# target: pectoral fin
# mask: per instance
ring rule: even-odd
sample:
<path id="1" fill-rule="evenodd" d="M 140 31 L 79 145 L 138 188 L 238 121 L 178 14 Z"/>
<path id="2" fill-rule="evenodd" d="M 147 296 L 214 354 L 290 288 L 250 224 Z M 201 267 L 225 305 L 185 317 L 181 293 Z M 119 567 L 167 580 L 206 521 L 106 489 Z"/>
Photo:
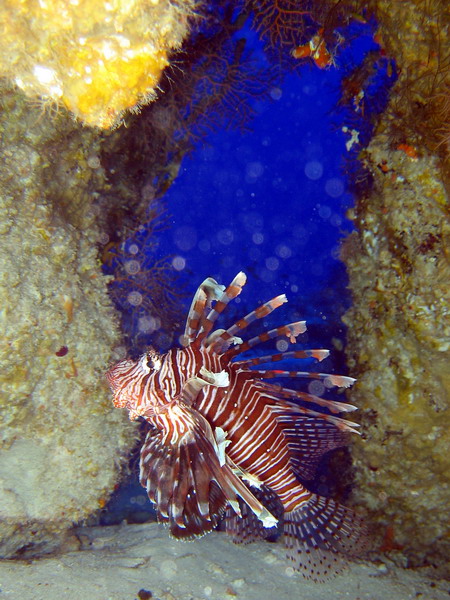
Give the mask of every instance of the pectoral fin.
<path id="1" fill-rule="evenodd" d="M 238 496 L 244 501 L 258 518 L 262 520 L 265 527 L 274 525 L 277 521 L 258 500 L 234 472 L 228 463 L 223 464 L 224 444 L 223 440 L 218 444 L 206 419 L 188 405 L 177 402 L 163 415 L 164 428 L 150 430 L 141 451 L 140 474 L 141 484 L 146 487 L 149 498 L 156 506 L 159 520 L 169 525 L 174 537 L 188 539 L 202 535 L 214 529 L 228 505 L 240 516 Z"/>
<path id="2" fill-rule="evenodd" d="M 195 401 L 200 391 L 206 386 L 227 387 L 229 384 L 229 374 L 225 371 L 221 371 L 217 373 L 212 372 L 202 367 L 200 370 L 198 375 L 187 380 L 183 387 L 180 397 L 181 401 L 191 406 Z"/>

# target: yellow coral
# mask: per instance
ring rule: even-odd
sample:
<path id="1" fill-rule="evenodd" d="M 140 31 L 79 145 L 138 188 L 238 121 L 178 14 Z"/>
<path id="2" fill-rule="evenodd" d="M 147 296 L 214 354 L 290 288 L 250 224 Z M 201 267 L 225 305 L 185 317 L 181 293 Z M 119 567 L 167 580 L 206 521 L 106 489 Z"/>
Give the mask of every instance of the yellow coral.
<path id="1" fill-rule="evenodd" d="M 175 2 L 167 0 L 49 0 L 8 0 L 0 6 L 0 22 L 3 26 L 0 41 L 0 74 L 13 80 L 27 95 L 41 98 L 44 103 L 62 104 L 86 124 L 106 129 L 117 123 L 124 111 L 136 108 L 152 99 L 161 74 L 167 63 L 170 50 L 179 47 L 188 30 L 187 17 L 193 12 L 194 0 Z"/>

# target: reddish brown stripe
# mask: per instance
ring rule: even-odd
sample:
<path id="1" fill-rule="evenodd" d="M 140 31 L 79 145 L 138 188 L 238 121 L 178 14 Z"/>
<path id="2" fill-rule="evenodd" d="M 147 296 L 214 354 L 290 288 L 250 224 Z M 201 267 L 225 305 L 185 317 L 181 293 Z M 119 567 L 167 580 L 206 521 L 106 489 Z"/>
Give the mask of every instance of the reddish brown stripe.
<path id="1" fill-rule="evenodd" d="M 271 312 L 272 309 L 269 307 L 265 305 L 262 305 L 255 310 L 255 314 L 258 319 L 260 319 L 267 315 Z"/>
<path id="2" fill-rule="evenodd" d="M 204 299 L 200 299 L 196 301 L 193 308 L 195 312 L 199 314 L 202 312 L 205 305 L 205 301 Z"/>
<path id="3" fill-rule="evenodd" d="M 218 300 L 214 306 L 214 310 L 218 313 L 224 312 L 223 311 L 227 305 L 227 302 L 224 302 L 220 300 Z"/>
<path id="4" fill-rule="evenodd" d="M 249 323 L 246 321 L 247 320 L 243 318 L 236 322 L 235 326 L 239 329 L 243 329 L 247 327 Z"/>
<path id="5" fill-rule="evenodd" d="M 197 331 L 199 327 L 200 321 L 200 319 L 199 318 L 195 318 L 190 320 L 188 325 L 190 329 Z"/>

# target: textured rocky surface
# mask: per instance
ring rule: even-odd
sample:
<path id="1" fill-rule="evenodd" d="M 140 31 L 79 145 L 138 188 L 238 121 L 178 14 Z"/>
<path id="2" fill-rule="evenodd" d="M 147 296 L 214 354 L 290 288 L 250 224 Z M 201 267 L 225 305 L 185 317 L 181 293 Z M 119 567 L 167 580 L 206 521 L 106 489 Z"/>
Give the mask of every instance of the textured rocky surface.
<path id="1" fill-rule="evenodd" d="M 353 453 L 357 474 L 356 502 L 365 504 L 391 539 L 385 549 L 402 549 L 411 560 L 420 562 L 424 559 L 444 560 L 448 549 L 448 519 L 445 509 L 450 489 L 450 460 L 448 449 L 450 377 L 448 371 L 450 339 L 450 267 L 447 254 L 450 236 L 450 226 L 443 213 L 444 189 L 435 179 L 435 166 L 430 158 L 414 162 L 401 152 L 385 153 L 379 139 L 368 148 L 373 161 L 385 160 L 404 181 L 393 181 L 388 174 L 371 199 L 359 216 L 360 232 L 352 234 L 345 244 L 344 255 L 348 267 L 354 304 L 344 319 L 348 326 L 348 353 L 351 371 L 359 379 L 350 397 L 361 410 L 365 442 L 354 445 Z"/>
<path id="2" fill-rule="evenodd" d="M 342 255 L 348 268 L 354 306 L 347 312 L 349 368 L 359 380 L 349 396 L 360 409 L 364 440 L 353 448 L 357 484 L 355 494 L 357 503 L 366 507 L 378 530 L 380 546 L 385 550 L 395 552 L 403 564 L 440 564 L 448 572 L 449 541 L 448 502 L 450 487 L 449 427 L 450 423 L 450 377 L 448 368 L 450 349 L 450 225 L 446 187 L 449 175 L 449 148 L 440 136 L 448 124 L 441 120 L 446 116 L 438 111 L 449 89 L 448 50 L 440 42 L 448 37 L 449 21 L 445 3 L 409 1 L 401 5 L 380 1 L 375 3 L 385 50 L 396 60 L 399 77 L 391 92 L 390 102 L 367 149 L 360 156 L 374 181 L 373 187 L 363 188 L 352 215 L 356 228 L 344 245 Z"/>
<path id="3" fill-rule="evenodd" d="M 86 124 L 106 128 L 118 123 L 124 110 L 135 109 L 153 99 L 162 71 L 168 64 L 170 51 L 179 47 L 188 30 L 188 17 L 193 15 L 194 1 L 154 0 L 150 2 L 142 0 L 106 2 L 102 0 L 84 0 L 73 2 L 62 0 L 28 1 L 8 0 L 0 7 L 0 21 L 2 25 L 2 35 L 0 41 L 0 74 L 9 78 L 44 107 L 64 106 Z"/>
<path id="4" fill-rule="evenodd" d="M 134 429 L 118 411 L 113 411 L 103 375 L 111 359 L 112 348 L 120 340 L 115 315 L 106 291 L 107 279 L 102 276 L 97 256 L 98 230 L 93 202 L 104 181 L 97 154 L 98 141 L 89 130 L 78 127 L 68 119 L 46 120 L 19 95 L 7 88 L 2 88 L 2 110 L 0 122 L 2 165 L 0 169 L 0 327 L 2 334 L 0 341 L 0 555 L 31 554 L 48 551 L 58 544 L 68 527 L 101 507 L 112 490 L 122 459 L 134 436 Z"/>

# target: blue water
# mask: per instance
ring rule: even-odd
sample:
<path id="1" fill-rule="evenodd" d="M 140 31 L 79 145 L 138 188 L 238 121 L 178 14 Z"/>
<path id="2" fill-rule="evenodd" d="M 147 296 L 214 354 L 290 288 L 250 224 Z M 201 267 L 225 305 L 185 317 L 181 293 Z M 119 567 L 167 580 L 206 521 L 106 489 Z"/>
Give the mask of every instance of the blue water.
<path id="1" fill-rule="evenodd" d="M 306 347 L 326 347 L 335 351 L 320 365 L 323 371 L 345 372 L 344 356 L 332 348 L 345 340 L 345 331 L 340 318 L 350 304 L 345 267 L 339 259 L 340 243 L 353 228 L 345 213 L 354 204 L 345 167 L 349 134 L 342 131 L 348 119 L 348 108 L 338 109 L 342 78 L 375 46 L 372 38 L 373 28 L 368 28 L 338 60 L 338 68 L 321 70 L 311 63 L 286 76 L 270 90 L 270 101 L 254 102 L 256 115 L 246 133 L 230 129 L 213 133 L 199 144 L 191 155 L 184 159 L 179 175 L 164 197 L 168 215 L 167 228 L 158 235 L 156 247 L 153 240 L 151 250 L 156 261 L 168 255 L 185 294 L 183 315 L 187 312 L 193 293 L 204 278 L 211 276 L 226 285 L 242 269 L 249 277 L 242 295 L 227 309 L 228 324 L 274 296 L 285 292 L 289 302 L 264 321 L 265 327 L 306 318 L 309 332 L 298 339 Z M 105 522 L 115 519 L 116 512 L 129 518 L 146 519 L 151 508 L 138 484 L 130 482 L 113 496 Z M 162 331 L 156 331 L 150 338 L 151 344 L 164 351 L 175 342 Z M 361 126 L 361 133 L 367 135 L 368 127 Z M 352 148 L 352 158 L 356 156 L 359 148 Z M 378 96 L 376 82 L 374 96 Z"/>
<path id="2" fill-rule="evenodd" d="M 338 260 L 340 239 L 351 227 L 345 216 L 345 210 L 352 203 L 341 168 L 341 157 L 345 149 L 345 137 L 342 132 L 330 129 L 330 113 L 338 98 L 338 74 L 305 69 L 301 76 L 289 75 L 282 86 L 272 89 L 273 102 L 258 105 L 258 116 L 251 122 L 252 132 L 244 134 L 236 131 L 223 131 L 211 136 L 193 155 L 185 160 L 179 176 L 165 197 L 170 215 L 170 228 L 161 244 L 161 251 L 176 252 L 173 262 L 175 268 L 192 273 L 192 287 L 209 274 L 223 281 L 229 281 L 238 270 L 245 270 L 249 276 L 248 289 L 253 298 L 260 300 L 276 293 L 286 292 L 292 298 L 309 295 L 329 284 L 342 269 Z"/>
<path id="3" fill-rule="evenodd" d="M 353 144 L 349 150 L 350 133 L 344 129 L 357 128 L 361 140 L 368 141 L 372 126 L 367 115 L 383 108 L 380 104 L 386 68 L 377 64 L 366 84 L 364 103 L 365 117 L 354 109 L 352 100 L 345 106 L 338 106 L 342 94 L 341 83 L 377 46 L 373 40 L 374 24 L 351 26 L 345 35 L 353 41 L 336 56 L 336 66 L 320 70 L 311 60 L 289 73 L 282 72 L 269 90 L 268 101 L 253 100 L 252 107 L 256 115 L 247 125 L 247 132 L 224 128 L 201 139 L 190 155 L 185 157 L 178 176 L 161 201 L 167 208 L 167 227 L 153 239 L 148 250 L 155 262 L 169 255 L 175 278 L 175 287 L 182 289 L 185 299 L 181 314 L 186 314 L 192 296 L 203 279 L 210 275 L 225 285 L 241 270 L 249 276 L 245 291 L 238 300 L 242 305 L 241 313 L 251 310 L 259 303 L 285 292 L 290 303 L 284 310 L 286 318 L 306 318 L 310 325 L 321 326 L 315 334 L 325 339 L 343 334 L 341 316 L 350 303 L 344 266 L 339 259 L 340 242 L 353 228 L 345 213 L 354 204 L 349 189 L 356 166 L 361 144 Z M 133 347 L 139 351 L 149 342 L 161 350 L 167 350 L 176 340 L 161 327 L 147 335 L 139 331 L 139 319 L 134 317 L 127 322 Z M 260 63 L 264 65 L 261 46 L 255 35 L 250 32 L 247 40 Z"/>

